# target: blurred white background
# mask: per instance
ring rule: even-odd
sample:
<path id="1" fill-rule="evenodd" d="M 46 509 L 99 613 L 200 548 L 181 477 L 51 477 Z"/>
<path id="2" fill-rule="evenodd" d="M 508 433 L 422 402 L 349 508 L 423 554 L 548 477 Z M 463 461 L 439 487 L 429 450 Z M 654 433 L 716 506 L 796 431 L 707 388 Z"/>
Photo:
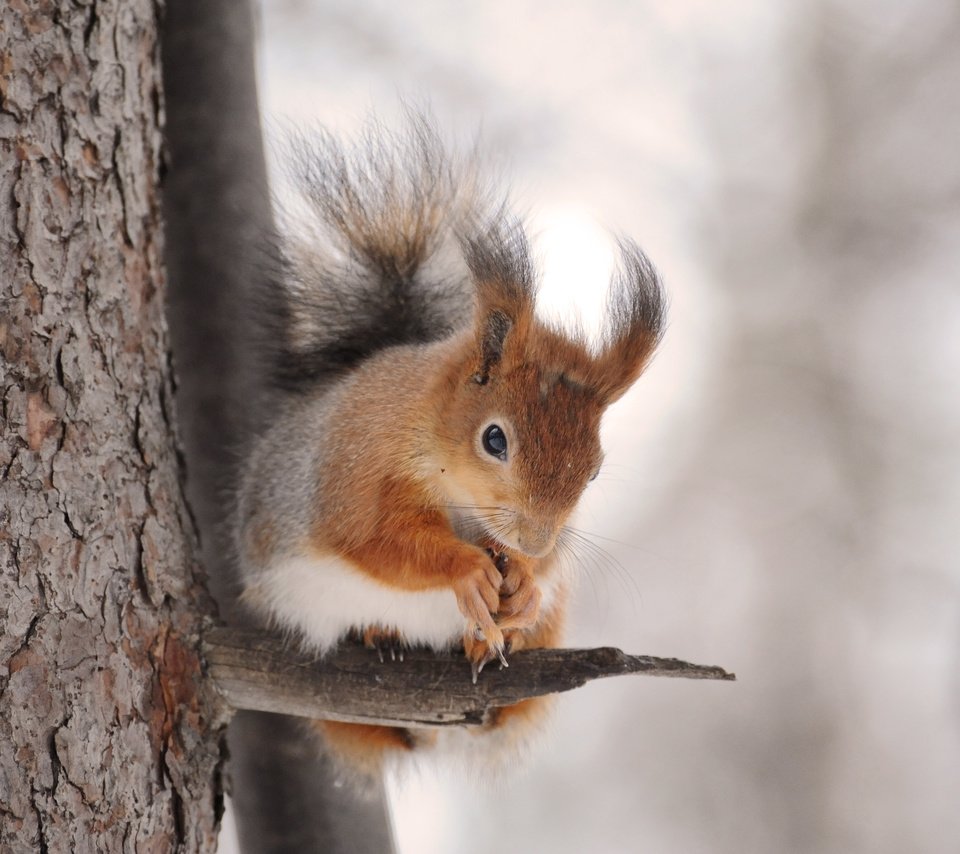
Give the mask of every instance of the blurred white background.
<path id="1" fill-rule="evenodd" d="M 607 468 L 589 492 L 580 523 L 613 558 L 607 565 L 585 564 L 569 642 L 723 665 L 739 674 L 735 685 L 621 677 L 562 697 L 552 731 L 529 768 L 483 789 L 466 775 L 423 774 L 391 785 L 397 835 L 404 854 L 463 852 L 865 852 L 960 851 L 960 288 L 960 10 L 953 0 L 788 3 L 444 2 L 425 0 L 261 0 L 260 80 L 266 123 L 311 119 L 349 131 L 370 112 L 396 116 L 400 97 L 429 103 L 443 128 L 468 139 L 479 129 L 486 149 L 508 165 L 518 199 L 535 220 L 555 306 L 595 305 L 606 285 L 610 227 L 638 238 L 662 271 L 673 301 L 665 346 L 647 375 L 606 418 Z"/>

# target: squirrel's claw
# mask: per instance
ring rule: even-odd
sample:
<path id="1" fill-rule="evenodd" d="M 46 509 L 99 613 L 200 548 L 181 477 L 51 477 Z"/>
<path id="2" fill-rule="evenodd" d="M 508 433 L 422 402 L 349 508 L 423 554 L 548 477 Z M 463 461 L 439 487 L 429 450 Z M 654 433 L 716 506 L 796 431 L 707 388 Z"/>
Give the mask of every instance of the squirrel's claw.
<path id="1" fill-rule="evenodd" d="M 494 655 L 499 658 L 501 665 L 501 669 L 509 666 L 506 657 L 506 652 L 509 646 L 509 642 L 505 637 L 502 643 L 494 643 L 492 646 L 493 653 L 488 652 L 480 666 L 479 670 L 482 670 L 484 664 L 492 660 Z M 486 642 L 486 637 L 481 627 L 477 625 L 474 630 L 474 637 L 477 642 Z"/>
<path id="2" fill-rule="evenodd" d="M 381 662 L 385 661 L 385 650 L 389 655 L 391 662 L 403 661 L 403 653 L 402 648 L 399 648 L 397 644 L 391 642 L 377 644 L 376 648 Z"/>
<path id="3" fill-rule="evenodd" d="M 485 661 L 472 661 L 471 664 L 472 680 L 472 684 L 476 685 L 478 681 L 478 677 L 484 666 Z"/>
<path id="4" fill-rule="evenodd" d="M 387 654 L 392 662 L 398 661 L 403 662 L 407 645 L 402 635 L 395 630 L 375 626 L 366 628 L 362 633 L 362 641 L 367 648 L 372 649 L 377 653 L 380 663 L 385 663 Z"/>
<path id="5" fill-rule="evenodd" d="M 489 651 L 481 658 L 471 660 L 471 666 L 472 684 L 477 685 L 479 675 L 487 664 L 496 656 Z M 507 666 L 502 650 L 498 649 L 497 653 L 502 663 L 500 667 Z"/>
<path id="6" fill-rule="evenodd" d="M 501 669 L 509 666 L 506 656 L 510 643 L 508 639 L 495 643 L 490 643 L 478 625 L 471 630 L 464 633 L 464 648 L 466 656 L 471 664 L 472 683 L 477 684 L 479 675 L 487 664 L 495 659 L 499 659 Z"/>
<path id="7" fill-rule="evenodd" d="M 385 652 L 388 653 L 392 662 L 398 661 L 403 662 L 405 646 L 403 642 L 398 638 L 391 638 L 376 644 L 376 648 L 381 662 L 384 662 L 385 656 Z"/>

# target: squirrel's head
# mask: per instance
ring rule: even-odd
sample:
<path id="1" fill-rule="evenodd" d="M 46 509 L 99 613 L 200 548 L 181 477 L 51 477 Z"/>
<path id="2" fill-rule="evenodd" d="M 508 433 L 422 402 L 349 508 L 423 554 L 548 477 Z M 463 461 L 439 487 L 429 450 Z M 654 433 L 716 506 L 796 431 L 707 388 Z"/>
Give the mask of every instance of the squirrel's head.
<path id="1" fill-rule="evenodd" d="M 449 378 L 447 405 L 439 415 L 447 449 L 444 483 L 461 516 L 476 521 L 484 534 L 534 557 L 551 552 L 561 529 L 590 480 L 595 477 L 603 460 L 599 433 L 602 414 L 639 377 L 662 336 L 666 301 L 656 272 L 639 248 L 627 241 L 620 240 L 621 264 L 612 284 L 604 333 L 599 348 L 592 350 L 582 336 L 565 334 L 534 317 L 535 273 L 524 231 L 518 224 L 506 229 L 498 228 L 463 242 L 477 291 L 475 323 L 460 366 Z"/>

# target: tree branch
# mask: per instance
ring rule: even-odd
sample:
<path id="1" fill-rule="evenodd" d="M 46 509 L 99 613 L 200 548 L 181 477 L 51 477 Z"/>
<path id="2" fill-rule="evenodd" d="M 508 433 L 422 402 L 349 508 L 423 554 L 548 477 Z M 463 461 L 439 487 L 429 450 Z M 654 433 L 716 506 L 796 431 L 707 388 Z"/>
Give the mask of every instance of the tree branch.
<path id="1" fill-rule="evenodd" d="M 482 724 L 491 710 L 542 695 L 571 690 L 595 679 L 631 673 L 697 679 L 734 680 L 736 676 L 718 667 L 693 664 L 676 659 L 629 655 L 616 648 L 522 650 L 511 656 L 509 668 L 501 669 L 493 662 L 480 676 L 478 684 L 472 684 L 470 667 L 460 652 L 442 654 L 422 649 L 405 650 L 403 660 L 381 663 L 374 652 L 359 645 L 345 645 L 320 659 L 304 654 L 270 634 L 248 630 L 217 627 L 206 634 L 203 645 L 208 671 L 230 707 L 325 719 L 413 727 Z"/>

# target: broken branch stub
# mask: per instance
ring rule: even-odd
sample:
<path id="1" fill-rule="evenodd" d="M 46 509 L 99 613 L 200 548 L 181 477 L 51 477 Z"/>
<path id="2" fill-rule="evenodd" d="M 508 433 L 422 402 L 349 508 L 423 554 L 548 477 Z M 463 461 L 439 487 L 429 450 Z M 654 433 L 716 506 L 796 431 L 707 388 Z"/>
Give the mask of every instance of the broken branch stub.
<path id="1" fill-rule="evenodd" d="M 461 652 L 439 653 L 425 649 L 407 649 L 401 661 L 381 663 L 376 653 L 358 644 L 345 644 L 320 659 L 299 651 L 295 646 L 265 632 L 219 627 L 206 632 L 203 647 L 208 672 L 231 710 L 246 709 L 342 721 L 410 727 L 481 725 L 491 710 L 535 697 L 571 690 L 595 679 L 632 673 L 667 677 L 732 681 L 736 676 L 718 667 L 693 664 L 673 658 L 629 655 L 616 648 L 522 650 L 512 655 L 507 669 L 489 665 L 473 685 L 470 666 Z"/>

